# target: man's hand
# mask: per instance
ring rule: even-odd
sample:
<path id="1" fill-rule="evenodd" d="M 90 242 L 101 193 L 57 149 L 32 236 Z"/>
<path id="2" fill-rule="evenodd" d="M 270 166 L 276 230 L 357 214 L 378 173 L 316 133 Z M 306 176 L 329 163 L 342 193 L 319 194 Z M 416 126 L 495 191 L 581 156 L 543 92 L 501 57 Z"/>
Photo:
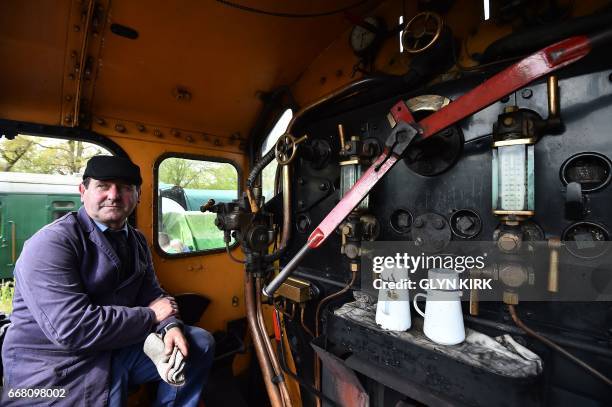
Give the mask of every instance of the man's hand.
<path id="1" fill-rule="evenodd" d="M 178 307 L 174 298 L 172 297 L 164 297 L 156 299 L 147 306 L 155 312 L 155 323 L 159 323 L 169 317 L 175 315 L 178 311 Z"/>
<path id="2" fill-rule="evenodd" d="M 187 341 L 179 327 L 173 327 L 167 331 L 164 337 L 165 351 L 165 355 L 170 355 L 175 346 L 178 346 L 179 350 L 180 350 L 184 357 L 187 357 L 188 349 L 188 345 Z"/>

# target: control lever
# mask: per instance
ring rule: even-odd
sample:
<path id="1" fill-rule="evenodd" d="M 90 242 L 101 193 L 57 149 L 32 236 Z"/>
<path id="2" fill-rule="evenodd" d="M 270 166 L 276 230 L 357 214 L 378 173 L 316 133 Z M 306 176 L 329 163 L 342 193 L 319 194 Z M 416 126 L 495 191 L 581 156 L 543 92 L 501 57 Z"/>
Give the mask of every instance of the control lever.
<path id="1" fill-rule="evenodd" d="M 589 53 L 593 47 L 612 39 L 612 29 L 590 37 L 584 36 L 577 36 L 566 39 L 551 45 L 523 59 L 490 78 L 445 107 L 432 114 L 416 124 L 405 104 L 401 101 L 394 106 L 390 112 L 397 124 L 393 129 L 387 141 L 383 152 L 312 233 L 305 244 L 283 269 L 263 290 L 264 295 L 270 297 L 282 283 L 295 269 L 309 251 L 321 245 L 334 231 L 338 226 L 400 158 L 417 135 L 419 139 L 425 139 L 452 125 L 460 120 L 481 110 L 507 95 L 527 85 L 533 81 L 581 59 Z"/>

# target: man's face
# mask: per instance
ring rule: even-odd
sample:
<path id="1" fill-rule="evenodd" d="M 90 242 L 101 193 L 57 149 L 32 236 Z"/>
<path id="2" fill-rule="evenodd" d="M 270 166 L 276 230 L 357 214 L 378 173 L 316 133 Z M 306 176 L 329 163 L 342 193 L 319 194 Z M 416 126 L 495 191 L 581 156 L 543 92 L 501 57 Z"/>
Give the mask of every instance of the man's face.
<path id="1" fill-rule="evenodd" d="M 135 208 L 139 201 L 140 193 L 140 188 L 134 185 L 126 183 L 120 180 L 98 180 L 91 178 L 87 188 L 83 183 L 79 187 L 81 198 L 87 213 L 92 219 L 113 229 L 119 229 L 123 226 L 127 218 Z"/>

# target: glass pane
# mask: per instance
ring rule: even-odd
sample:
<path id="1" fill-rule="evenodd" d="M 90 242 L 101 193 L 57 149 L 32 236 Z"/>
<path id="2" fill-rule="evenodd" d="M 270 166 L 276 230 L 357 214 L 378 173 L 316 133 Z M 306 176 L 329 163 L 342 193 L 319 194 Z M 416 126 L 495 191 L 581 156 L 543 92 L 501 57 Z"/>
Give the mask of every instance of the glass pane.
<path id="1" fill-rule="evenodd" d="M 158 219 L 158 245 L 166 254 L 173 254 L 205 251 L 224 247 L 223 234 L 214 224 L 216 215 L 210 212 L 202 213 L 199 208 L 211 198 L 218 202 L 228 202 L 238 198 L 238 172 L 232 164 L 219 162 L 172 157 L 163 160 L 159 166 L 158 175 L 159 208 Z"/>

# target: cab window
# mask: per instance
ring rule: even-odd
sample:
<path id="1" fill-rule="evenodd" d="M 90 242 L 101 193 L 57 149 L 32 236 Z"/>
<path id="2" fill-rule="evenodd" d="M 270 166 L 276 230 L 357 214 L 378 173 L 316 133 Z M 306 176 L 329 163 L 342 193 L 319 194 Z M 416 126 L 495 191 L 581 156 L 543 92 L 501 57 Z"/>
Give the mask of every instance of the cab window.
<path id="1" fill-rule="evenodd" d="M 166 255 L 173 256 L 210 251 L 224 248 L 226 245 L 223 239 L 223 233 L 214 224 L 216 214 L 208 212 L 202 213 L 199 208 L 213 198 L 215 202 L 228 202 L 238 198 L 238 171 L 232 163 L 175 156 L 165 158 L 160 161 L 157 171 L 158 210 L 157 215 L 157 246 Z"/>
<path id="2" fill-rule="evenodd" d="M 269 150 L 274 148 L 277 141 L 286 131 L 289 123 L 293 116 L 293 111 L 290 109 L 286 109 L 277 121 L 270 132 L 263 141 L 260 152 L 262 158 Z M 262 170 L 262 194 L 268 202 L 275 194 L 275 182 L 277 169 L 278 165 L 275 159 Z"/>

